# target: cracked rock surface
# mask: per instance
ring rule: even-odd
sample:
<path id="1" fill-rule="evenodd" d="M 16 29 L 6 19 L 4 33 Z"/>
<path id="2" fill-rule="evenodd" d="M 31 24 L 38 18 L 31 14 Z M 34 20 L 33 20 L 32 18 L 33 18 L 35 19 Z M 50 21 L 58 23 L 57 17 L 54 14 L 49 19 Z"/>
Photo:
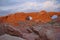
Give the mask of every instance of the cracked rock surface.
<path id="1" fill-rule="evenodd" d="M 19 25 L 18 26 L 14 26 L 8 23 L 2 23 L 0 24 L 0 34 L 1 36 L 0 36 L 0 40 L 10 40 L 11 39 L 11 40 L 60 40 L 60 21 L 59 22 L 57 20 L 55 20 L 48 23 L 41 23 L 40 21 L 39 23 L 31 22 L 30 21 L 27 21 L 27 22 L 18 22 Z M 4 34 L 9 34 L 9 35 L 4 35 Z M 3 35 L 4 35 L 4 36 Z M 15 37 L 14 37 L 15 36 Z"/>

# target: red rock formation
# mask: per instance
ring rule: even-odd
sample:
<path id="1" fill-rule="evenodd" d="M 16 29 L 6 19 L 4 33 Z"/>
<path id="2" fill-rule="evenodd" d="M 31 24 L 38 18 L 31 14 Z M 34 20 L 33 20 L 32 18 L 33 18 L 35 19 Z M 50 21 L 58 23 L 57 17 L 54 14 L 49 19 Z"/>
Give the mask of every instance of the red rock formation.
<path id="1" fill-rule="evenodd" d="M 47 13 L 51 16 L 56 15 L 60 16 L 60 12 L 49 12 Z"/>
<path id="2" fill-rule="evenodd" d="M 7 22 L 11 22 L 22 21 L 26 21 L 26 17 L 31 16 L 32 17 L 32 21 L 38 21 L 39 23 L 39 21 L 43 22 L 47 22 L 51 20 L 50 16 L 46 13 L 48 12 L 43 11 L 41 12 L 35 12 L 37 13 L 33 12 L 24 14 L 26 13 L 18 13 L 11 15 L 8 16 L 7 21 Z"/>
<path id="3" fill-rule="evenodd" d="M 51 16 L 55 15 L 59 15 L 60 17 L 60 12 L 50 12 L 43 11 L 39 12 L 30 12 L 30 13 L 18 12 L 14 14 L 8 15 L 9 16 L 0 17 L 0 19 L 1 21 L 10 23 L 14 24 L 14 22 L 17 26 L 16 22 L 23 21 L 27 21 L 26 17 L 27 18 L 29 16 L 33 17 L 32 18 L 31 22 L 32 21 L 38 22 L 42 22 L 45 23 L 51 21 Z M 27 20 L 29 21 L 31 20 Z"/>
<path id="4" fill-rule="evenodd" d="M 0 32 L 1 34 L 0 35 L 2 35 L 6 33 L 6 34 L 9 34 L 13 36 L 17 36 L 17 37 L 20 37 L 26 39 L 26 40 L 55 40 L 56 39 L 56 40 L 60 40 L 60 17 L 58 17 L 57 19 L 53 20 L 51 19 L 51 16 L 56 15 L 60 16 L 60 13 L 59 12 L 53 12 L 52 14 L 51 12 L 41 11 L 41 12 L 31 12 L 31 13 L 23 13 L 23 12 L 20 12 L 15 14 L 12 14 L 7 16 L 0 17 L 0 23 L 2 23 L 2 24 L 0 24 L 0 27 L 1 29 L 0 29 Z M 32 20 L 28 20 L 26 19 L 28 16 L 31 16 L 32 17 Z M 6 24 L 6 22 L 11 24 Z M 49 23 L 46 23 L 46 22 L 49 22 Z M 51 22 L 49 22 L 50 20 Z M 17 22 L 19 22 L 19 24 Z M 9 25 L 12 24 L 12 25 Z M 40 22 L 38 23 L 38 22 Z M 52 21 L 51 20 L 52 20 Z M 20 22 L 19 21 L 20 21 Z M 23 21 L 23 22 L 22 21 Z M 43 22 L 43 23 L 42 23 Z M 5 23 L 5 24 L 4 23 Z M 13 25 L 14 25 L 14 26 Z M 17 26 L 18 25 L 18 26 Z"/>

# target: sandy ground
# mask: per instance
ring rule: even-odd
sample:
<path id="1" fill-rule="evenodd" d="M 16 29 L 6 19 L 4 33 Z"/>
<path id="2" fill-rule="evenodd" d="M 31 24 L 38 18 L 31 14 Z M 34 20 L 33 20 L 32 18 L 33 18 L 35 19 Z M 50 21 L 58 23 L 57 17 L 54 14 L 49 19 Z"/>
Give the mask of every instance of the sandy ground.
<path id="1" fill-rule="evenodd" d="M 18 37 L 12 36 L 6 34 L 1 36 L 0 35 L 0 40 L 25 40 L 23 39 Z"/>

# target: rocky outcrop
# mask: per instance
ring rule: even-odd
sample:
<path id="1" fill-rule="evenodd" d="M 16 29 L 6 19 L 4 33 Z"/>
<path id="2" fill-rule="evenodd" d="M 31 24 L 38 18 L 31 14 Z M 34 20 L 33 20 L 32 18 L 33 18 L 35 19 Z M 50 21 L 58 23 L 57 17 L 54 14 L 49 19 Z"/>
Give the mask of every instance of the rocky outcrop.
<path id="1" fill-rule="evenodd" d="M 5 33 L 6 34 L 10 34 L 8 35 L 19 37 L 26 40 L 60 40 L 60 27 L 60 23 L 56 22 L 57 21 L 59 20 L 54 20 L 56 21 L 52 21 L 48 23 L 40 23 L 42 22 L 38 23 L 31 21 L 21 22 L 23 21 L 19 22 L 18 21 L 19 25 L 18 26 L 14 26 L 7 23 L 6 23 L 2 25 L 0 23 L 0 27 L 1 29 L 3 26 L 3 29 L 2 30 L 0 29 L 2 32 L 1 31 L 1 35 Z M 59 25 L 57 25 L 58 23 Z"/>
<path id="2" fill-rule="evenodd" d="M 8 15 L 9 16 L 0 17 L 0 21 L 11 23 L 15 23 L 19 21 L 31 21 L 40 22 L 44 22 L 44 23 L 48 22 L 52 20 L 51 18 L 53 15 L 57 15 L 60 16 L 60 12 L 50 12 L 43 11 L 39 12 L 30 12 L 30 13 L 18 12 L 14 14 Z M 33 17 L 32 18 L 32 20 L 29 20 L 25 19 L 29 16 Z"/>
<path id="3" fill-rule="evenodd" d="M 13 14 L 6 16 L 0 17 L 0 29 L 1 27 L 0 31 L 0 35 L 6 34 L 10 34 L 8 35 L 19 37 L 26 40 L 60 40 L 60 13 L 59 12 L 55 12 L 51 13 L 51 12 L 42 11 L 40 12 L 35 12 L 27 13 L 21 12 L 14 14 Z M 54 15 L 58 15 L 58 18 L 52 20 L 51 17 Z M 29 15 L 32 19 L 31 20 L 27 20 L 29 19 Z"/>
<path id="4" fill-rule="evenodd" d="M 60 12 L 48 12 L 49 16 L 57 15 L 60 16 Z"/>

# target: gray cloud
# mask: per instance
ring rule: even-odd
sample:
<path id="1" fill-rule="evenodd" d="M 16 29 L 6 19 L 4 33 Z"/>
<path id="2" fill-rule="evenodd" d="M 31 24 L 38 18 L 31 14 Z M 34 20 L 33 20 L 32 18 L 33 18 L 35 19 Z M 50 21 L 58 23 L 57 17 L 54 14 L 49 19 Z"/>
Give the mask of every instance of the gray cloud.
<path id="1" fill-rule="evenodd" d="M 23 0 L 21 1 L 17 0 L 13 1 L 15 0 L 11 1 L 13 0 L 9 1 L 14 3 L 18 3 L 17 4 L 5 6 L 0 6 L 0 15 L 5 15 L 9 13 L 20 12 L 25 12 L 38 11 L 42 10 L 53 11 L 60 11 L 60 3 L 56 3 L 58 2 L 56 0 L 52 1 L 54 0 L 49 0 L 42 2 L 36 2 L 36 0 L 34 1 L 29 1 L 25 0 L 24 2 Z M 13 3 L 9 3 L 11 4 Z M 3 1 L 4 0 L 2 0 L 2 1 Z M 6 1 L 7 1 L 8 0 L 6 0 Z M 24 3 L 21 3 L 22 2 Z"/>

